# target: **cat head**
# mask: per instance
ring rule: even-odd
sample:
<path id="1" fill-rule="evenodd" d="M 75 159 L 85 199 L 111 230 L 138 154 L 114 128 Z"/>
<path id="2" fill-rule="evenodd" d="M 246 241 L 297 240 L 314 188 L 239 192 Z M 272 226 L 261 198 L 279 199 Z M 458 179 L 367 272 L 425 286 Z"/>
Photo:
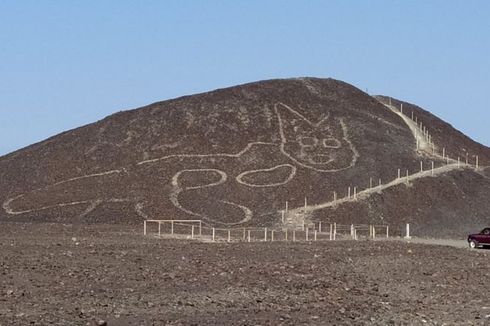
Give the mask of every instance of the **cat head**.
<path id="1" fill-rule="evenodd" d="M 340 119 L 335 119 L 328 114 L 315 123 L 312 122 L 298 112 L 286 105 L 282 104 L 277 104 L 275 108 L 279 123 L 281 139 L 281 151 L 287 156 L 298 164 L 304 167 L 322 172 L 333 172 L 345 169 L 354 165 L 357 158 L 356 150 L 348 139 L 346 127 Z"/>

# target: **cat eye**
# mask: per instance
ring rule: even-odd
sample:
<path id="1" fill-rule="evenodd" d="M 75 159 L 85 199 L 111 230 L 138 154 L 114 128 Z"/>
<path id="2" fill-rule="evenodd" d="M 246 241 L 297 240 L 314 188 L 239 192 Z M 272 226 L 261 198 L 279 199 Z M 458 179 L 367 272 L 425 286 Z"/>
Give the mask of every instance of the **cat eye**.
<path id="1" fill-rule="evenodd" d="M 300 137 L 299 136 L 298 141 L 301 146 L 316 146 L 318 143 L 318 139 L 314 137 Z"/>
<path id="2" fill-rule="evenodd" d="M 327 138 L 324 138 L 323 141 L 323 146 L 326 148 L 340 148 L 341 146 L 341 142 L 335 138 L 331 137 Z"/>

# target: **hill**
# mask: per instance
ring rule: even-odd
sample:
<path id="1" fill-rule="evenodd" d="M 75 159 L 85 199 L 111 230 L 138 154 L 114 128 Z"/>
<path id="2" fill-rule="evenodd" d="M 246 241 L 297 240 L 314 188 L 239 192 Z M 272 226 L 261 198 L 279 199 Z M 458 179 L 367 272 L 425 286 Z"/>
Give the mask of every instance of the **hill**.
<path id="1" fill-rule="evenodd" d="M 412 223 L 412 231 L 420 235 L 443 236 L 461 236 L 468 231 L 490 224 L 490 205 L 487 194 L 490 190 L 490 170 L 482 165 L 490 161 L 490 149 L 473 141 L 430 113 L 414 105 L 383 96 L 373 97 L 346 83 L 331 79 L 301 78 L 257 82 L 152 104 L 139 109 L 117 113 L 93 124 L 69 131 L 0 158 L 0 200 L 3 204 L 0 221 L 42 221 L 76 223 L 137 223 L 146 218 L 201 219 L 211 225 L 242 226 L 282 226 L 281 211 L 288 205 L 285 223 L 294 228 L 305 220 L 345 223 L 387 223 L 396 231 L 405 223 Z M 477 155 L 480 168 L 475 168 Z"/>

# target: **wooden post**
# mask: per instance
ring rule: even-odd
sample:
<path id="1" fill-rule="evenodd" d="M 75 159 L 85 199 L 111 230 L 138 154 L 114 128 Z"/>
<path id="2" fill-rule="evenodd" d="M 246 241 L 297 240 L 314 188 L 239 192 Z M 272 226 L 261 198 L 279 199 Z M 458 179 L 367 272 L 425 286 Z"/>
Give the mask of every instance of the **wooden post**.
<path id="1" fill-rule="evenodd" d="M 305 237 L 306 241 L 309 241 L 309 228 L 306 228 L 305 233 Z"/>
<path id="2" fill-rule="evenodd" d="M 354 187 L 354 199 L 357 199 L 357 187 Z"/>
<path id="3" fill-rule="evenodd" d="M 370 188 L 373 188 L 373 179 L 371 176 L 370 181 Z"/>
<path id="4" fill-rule="evenodd" d="M 401 177 L 401 169 L 398 169 L 398 179 L 402 178 Z"/>
<path id="5" fill-rule="evenodd" d="M 433 177 L 434 175 L 434 171 L 435 165 L 433 160 L 431 163 L 432 170 L 431 174 L 432 174 Z"/>
<path id="6" fill-rule="evenodd" d="M 267 242 L 267 228 L 264 228 L 264 241 Z"/>
<path id="7" fill-rule="evenodd" d="M 377 238 L 376 237 L 376 230 L 374 225 L 373 227 L 373 239 Z"/>
<path id="8" fill-rule="evenodd" d="M 246 230 L 248 231 L 248 242 L 251 242 L 250 230 Z"/>
<path id="9" fill-rule="evenodd" d="M 192 225 L 191 228 L 191 239 L 194 239 L 194 225 Z"/>
<path id="10" fill-rule="evenodd" d="M 212 240 L 214 243 L 215 239 L 215 229 L 213 226 L 212 231 Z"/>
<path id="11" fill-rule="evenodd" d="M 406 170 L 406 183 L 408 186 L 409 182 L 409 172 L 410 171 Z"/>
<path id="12" fill-rule="evenodd" d="M 295 242 L 296 241 L 295 230 L 293 230 L 293 242 Z"/>
<path id="13" fill-rule="evenodd" d="M 144 224 L 144 235 L 147 235 L 147 222 L 145 219 Z"/>
<path id="14" fill-rule="evenodd" d="M 476 159 L 476 164 L 475 165 L 477 170 L 479 167 L 479 158 L 477 154 Z"/>
<path id="15" fill-rule="evenodd" d="M 271 242 L 274 242 L 274 230 L 271 230 Z"/>
<path id="16" fill-rule="evenodd" d="M 228 242 L 231 242 L 231 232 L 229 228 L 228 231 Z"/>
<path id="17" fill-rule="evenodd" d="M 414 113 L 412 110 L 411 115 L 411 119 L 414 120 Z"/>
<path id="18" fill-rule="evenodd" d="M 246 230 L 247 229 L 243 228 L 243 241 L 247 240 L 246 239 Z"/>
<path id="19" fill-rule="evenodd" d="M 303 219 L 302 228 L 304 231 L 305 225 L 305 221 L 307 213 L 307 199 L 305 196 L 304 201 L 304 206 Z"/>
<path id="20" fill-rule="evenodd" d="M 314 230 L 314 241 L 317 241 L 317 232 L 318 231 Z"/>
<path id="21" fill-rule="evenodd" d="M 351 224 L 351 236 L 354 237 L 354 226 L 355 225 Z"/>
<path id="22" fill-rule="evenodd" d="M 358 240 L 357 237 L 357 230 L 358 229 L 354 228 L 354 240 Z"/>
<path id="23" fill-rule="evenodd" d="M 386 226 L 386 238 L 389 238 L 389 226 Z"/>
<path id="24" fill-rule="evenodd" d="M 199 236 L 202 236 L 202 221 L 199 221 Z"/>
<path id="25" fill-rule="evenodd" d="M 423 172 L 423 163 L 424 162 L 420 161 L 420 172 Z"/>
<path id="26" fill-rule="evenodd" d="M 334 204 L 337 200 L 337 194 L 334 190 L 333 194 L 334 200 Z"/>
<path id="27" fill-rule="evenodd" d="M 351 197 L 351 188 L 349 185 L 348 190 L 348 199 L 352 198 Z"/>
<path id="28" fill-rule="evenodd" d="M 161 222 L 158 222 L 158 237 L 161 237 Z"/>
<path id="29" fill-rule="evenodd" d="M 171 233 L 173 236 L 174 232 L 174 222 L 172 219 L 171 224 Z"/>
<path id="30" fill-rule="evenodd" d="M 412 238 L 410 236 L 410 226 L 407 222 L 406 227 L 406 234 L 405 238 L 408 239 Z"/>
<path id="31" fill-rule="evenodd" d="M 469 164 L 468 153 L 466 153 L 466 165 L 468 165 Z"/>
<path id="32" fill-rule="evenodd" d="M 334 221 L 334 227 L 333 236 L 333 240 L 336 240 L 336 224 Z"/>
<path id="33" fill-rule="evenodd" d="M 288 211 L 288 201 L 286 201 L 285 208 L 286 214 Z"/>
<path id="34" fill-rule="evenodd" d="M 286 228 L 285 233 L 285 240 L 288 241 L 288 231 Z"/>
<path id="35" fill-rule="evenodd" d="M 331 223 L 330 225 L 329 240 L 332 241 L 333 239 L 333 226 Z"/>
<path id="36" fill-rule="evenodd" d="M 443 154 L 442 155 L 444 159 L 445 157 L 445 148 L 443 148 Z"/>
<path id="37" fill-rule="evenodd" d="M 379 178 L 378 182 L 379 180 L 378 185 L 381 186 L 382 184 L 381 178 Z"/>
<path id="38" fill-rule="evenodd" d="M 400 111 L 403 115 L 403 105 L 401 102 L 400 107 Z"/>
<path id="39" fill-rule="evenodd" d="M 322 230 L 322 223 L 320 220 L 319 225 L 319 231 L 321 234 Z"/>

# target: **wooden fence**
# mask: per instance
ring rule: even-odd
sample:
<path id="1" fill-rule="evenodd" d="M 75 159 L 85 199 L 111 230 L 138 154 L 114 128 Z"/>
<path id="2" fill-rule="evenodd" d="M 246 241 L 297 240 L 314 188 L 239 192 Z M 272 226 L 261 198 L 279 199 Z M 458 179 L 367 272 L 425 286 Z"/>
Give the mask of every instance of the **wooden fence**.
<path id="1" fill-rule="evenodd" d="M 201 220 L 157 220 L 153 219 L 144 221 L 143 231 L 144 235 L 149 235 L 161 238 L 169 238 L 195 240 L 214 242 L 222 241 L 229 242 L 263 242 L 286 241 L 296 242 L 299 241 L 324 241 L 368 239 L 385 238 L 389 237 L 389 225 L 345 225 L 333 223 L 326 224 L 318 223 L 311 227 L 305 227 L 301 229 L 273 228 L 264 227 L 262 228 L 218 228 L 205 226 Z"/>

